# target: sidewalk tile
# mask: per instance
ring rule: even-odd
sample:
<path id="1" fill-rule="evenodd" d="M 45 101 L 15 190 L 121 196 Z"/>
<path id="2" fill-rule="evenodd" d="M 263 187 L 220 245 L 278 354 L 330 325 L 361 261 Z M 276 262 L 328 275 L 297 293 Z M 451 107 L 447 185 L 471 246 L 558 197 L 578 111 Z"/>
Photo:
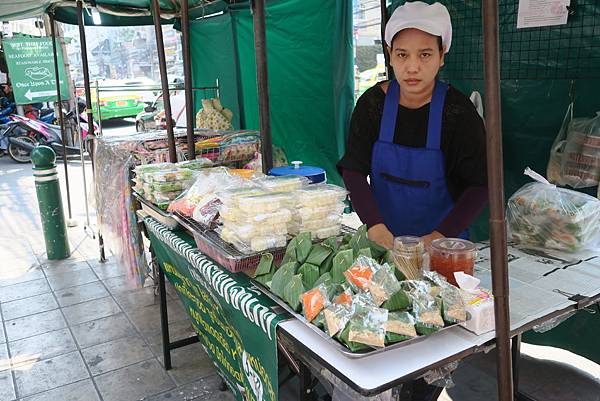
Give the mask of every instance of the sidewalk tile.
<path id="1" fill-rule="evenodd" d="M 126 268 L 122 266 L 115 262 L 107 262 L 103 264 L 101 263 L 91 264 L 94 271 L 101 280 L 104 280 L 110 278 L 118 277 L 127 274 Z"/>
<path id="2" fill-rule="evenodd" d="M 103 280 L 104 283 L 110 292 L 114 295 L 119 293 L 123 293 L 135 291 L 139 290 L 141 288 L 136 287 L 135 283 L 128 279 L 126 275 L 114 277 Z"/>
<path id="3" fill-rule="evenodd" d="M 140 332 L 144 335 L 149 335 L 152 333 L 159 333 L 161 329 L 160 314 L 160 309 L 159 305 L 152 305 L 139 308 L 138 310 L 130 310 L 126 312 L 131 321 Z M 185 321 L 189 319 L 184 309 L 183 308 L 171 301 L 168 305 L 168 322 L 174 322 Z"/>
<path id="4" fill-rule="evenodd" d="M 71 273 L 84 270 L 90 269 L 90 265 L 84 261 L 76 261 L 66 260 L 61 263 L 51 264 L 52 265 L 44 264 L 43 271 L 47 277 L 49 277 L 60 274 Z"/>
<path id="5" fill-rule="evenodd" d="M 129 337 L 94 346 L 86 349 L 81 352 L 93 376 L 98 375 L 146 360 L 153 358 L 153 354 L 140 337 Z"/>
<path id="6" fill-rule="evenodd" d="M 175 384 L 157 361 L 153 359 L 101 375 L 94 378 L 101 395 L 105 401 L 136 401 L 175 388 Z"/>
<path id="7" fill-rule="evenodd" d="M 7 344 L 0 344 L 0 372 L 4 371 L 9 369 L 11 365 L 10 360 L 8 353 Z"/>
<path id="8" fill-rule="evenodd" d="M 196 333 L 191 325 L 191 321 L 181 321 L 179 322 L 169 323 L 169 332 L 171 341 L 175 341 L 187 338 L 196 335 Z M 150 333 L 144 336 L 144 337 L 150 346 L 153 351 L 158 356 L 162 356 L 162 333 L 160 332 Z"/>
<path id="9" fill-rule="evenodd" d="M 154 289 L 151 287 L 146 287 L 136 291 L 120 293 L 115 293 L 114 297 L 117 302 L 123 309 L 128 310 L 137 310 L 144 307 L 148 306 L 157 305 L 159 304 L 159 297 L 154 295 Z"/>
<path id="10" fill-rule="evenodd" d="M 45 278 L 44 274 L 41 268 L 37 267 L 28 269 L 8 270 L 0 272 L 0 287 L 4 287 L 7 286 Z"/>
<path id="11" fill-rule="evenodd" d="M 69 330 L 66 328 L 59 330 L 50 332 L 16 341 L 9 343 L 10 350 L 12 355 L 13 365 L 26 364 L 30 363 L 32 359 L 39 360 L 52 358 L 56 356 L 75 351 L 77 348 L 74 340 Z"/>
<path id="12" fill-rule="evenodd" d="M 49 283 L 53 291 L 56 291 L 89 283 L 99 280 L 89 266 L 87 269 L 72 272 L 68 272 L 64 273 L 54 274 L 47 277 Z"/>
<path id="13" fill-rule="evenodd" d="M 16 394 L 14 388 L 12 376 L 10 370 L 5 370 L 7 371 L 0 372 L 0 400 L 5 401 L 12 401 L 16 399 Z"/>
<path id="14" fill-rule="evenodd" d="M 69 288 L 55 292 L 58 302 L 61 307 L 64 307 L 84 302 L 109 296 L 109 294 L 102 283 L 98 282 L 93 282 L 91 283 Z"/>
<path id="15" fill-rule="evenodd" d="M 6 338 L 3 323 L 1 319 L 0 322 L 0 344 L 6 343 L 7 342 Z M 1 305 L 0 308 L 1 310 Z"/>
<path id="16" fill-rule="evenodd" d="M 127 319 L 124 314 L 120 314 L 85 323 L 72 327 L 73 333 L 77 342 L 81 348 L 85 348 L 124 337 L 133 336 L 137 334 L 134 328 Z"/>
<path id="17" fill-rule="evenodd" d="M 4 287 L 3 286 L 0 292 L 0 302 L 3 303 L 26 298 L 50 292 L 50 287 L 45 279 L 38 279 Z"/>
<path id="18" fill-rule="evenodd" d="M 74 352 L 37 362 L 30 366 L 15 369 L 14 371 L 17 390 L 19 397 L 24 397 L 76 382 L 89 377 L 87 370 L 79 352 Z"/>
<path id="19" fill-rule="evenodd" d="M 232 393 L 228 390 L 224 391 L 219 390 L 221 380 L 219 376 L 215 374 L 201 379 L 170 391 L 146 398 L 144 401 L 188 401 L 192 400 L 197 401 L 234 401 L 235 399 Z"/>
<path id="20" fill-rule="evenodd" d="M 71 326 L 90 321 L 117 314 L 121 312 L 120 308 L 111 297 L 106 297 L 94 300 L 93 300 L 63 308 L 63 312 L 68 323 Z"/>
<path id="21" fill-rule="evenodd" d="M 215 367 L 213 361 L 204 350 L 200 344 L 198 343 L 171 351 L 172 368 L 169 372 L 178 386 L 186 384 L 204 377 L 210 376 L 215 373 Z M 158 359 L 162 366 L 165 364 L 161 353 Z"/>
<path id="22" fill-rule="evenodd" d="M 38 313 L 50 311 L 58 308 L 57 302 L 51 293 L 47 293 L 45 294 L 37 295 L 29 298 L 3 303 L 2 308 L 3 316 L 5 320 L 10 320 Z"/>
<path id="23" fill-rule="evenodd" d="M 61 310 L 54 310 L 24 317 L 5 322 L 7 338 L 10 342 L 60 329 L 66 327 L 66 323 L 60 311 Z"/>
<path id="24" fill-rule="evenodd" d="M 21 401 L 99 401 L 100 399 L 94 386 L 90 378 L 82 381 L 77 382 L 35 395 L 24 399 Z"/>

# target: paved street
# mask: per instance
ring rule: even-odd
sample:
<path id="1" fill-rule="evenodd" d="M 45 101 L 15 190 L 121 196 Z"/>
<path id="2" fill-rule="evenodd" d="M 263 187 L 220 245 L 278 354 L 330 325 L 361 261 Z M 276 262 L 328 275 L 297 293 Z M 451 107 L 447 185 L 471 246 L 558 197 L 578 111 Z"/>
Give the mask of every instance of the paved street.
<path id="1" fill-rule="evenodd" d="M 49 262 L 46 257 L 30 164 L 15 164 L 6 156 L 0 159 L 0 304 L 0 401 L 87 401 L 232 400 L 231 393 L 218 391 L 219 381 L 212 364 L 199 344 L 173 351 L 173 370 L 163 370 L 158 305 L 152 288 L 135 288 L 128 283 L 124 269 L 109 256 L 109 263 L 99 264 L 97 242 L 84 232 L 85 220 L 83 166 L 77 160 L 69 163 L 73 218 L 79 225 L 68 230 L 73 255 L 65 261 Z M 568 352 L 552 348 L 524 345 L 523 350 L 527 356 L 522 364 L 521 387 L 543 401 L 600 401 L 600 366 Z M 445 390 L 440 401 L 476 401 L 496 399 L 495 365 L 492 351 L 489 355 L 479 355 L 463 362 L 454 376 L 455 387 Z M 181 338 L 193 334 L 189 321 L 174 292 L 170 290 L 169 298 L 171 331 L 174 337 Z M 113 122 L 105 131 L 106 136 L 113 130 L 128 130 L 132 123 Z M 280 400 L 295 400 L 297 392 L 291 386 L 281 392 Z M 58 165 L 64 198 L 66 194 L 63 166 Z M 85 165 L 89 191 L 91 187 L 91 167 L 88 161 Z M 91 207 L 91 222 L 96 221 Z"/>

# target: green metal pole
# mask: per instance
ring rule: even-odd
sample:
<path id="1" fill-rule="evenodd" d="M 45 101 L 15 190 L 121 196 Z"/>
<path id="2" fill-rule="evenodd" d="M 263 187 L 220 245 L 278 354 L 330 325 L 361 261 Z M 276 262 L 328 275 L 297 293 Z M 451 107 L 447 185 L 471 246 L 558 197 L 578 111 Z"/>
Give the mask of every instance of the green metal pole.
<path id="1" fill-rule="evenodd" d="M 36 190 L 47 254 L 48 260 L 58 260 L 68 258 L 70 254 L 70 249 L 67 234 L 59 182 L 56 167 L 56 155 L 53 149 L 47 146 L 38 146 L 31 153 L 31 159 L 33 167 Z"/>

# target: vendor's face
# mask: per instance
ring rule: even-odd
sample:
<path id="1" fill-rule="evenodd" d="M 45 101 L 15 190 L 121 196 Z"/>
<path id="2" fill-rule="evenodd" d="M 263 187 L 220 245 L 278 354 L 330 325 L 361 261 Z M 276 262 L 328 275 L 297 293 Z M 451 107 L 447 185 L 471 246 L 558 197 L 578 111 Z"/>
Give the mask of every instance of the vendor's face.
<path id="1" fill-rule="evenodd" d="M 397 34 L 394 39 L 392 45 L 392 49 L 388 48 L 390 55 L 390 64 L 393 68 L 394 73 L 401 89 L 401 93 L 413 95 L 431 95 L 438 72 L 444 61 L 444 53 L 440 48 L 438 37 L 427 33 L 417 29 L 404 29 Z"/>

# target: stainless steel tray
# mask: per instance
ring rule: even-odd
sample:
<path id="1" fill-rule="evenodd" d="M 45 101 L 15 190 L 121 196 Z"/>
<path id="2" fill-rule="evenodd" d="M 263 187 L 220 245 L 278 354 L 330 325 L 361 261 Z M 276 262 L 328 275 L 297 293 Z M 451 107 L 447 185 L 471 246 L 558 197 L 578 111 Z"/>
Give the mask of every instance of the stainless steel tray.
<path id="1" fill-rule="evenodd" d="M 166 226 L 171 230 L 177 229 L 180 225 L 178 221 L 174 218 L 172 214 L 161 209 L 138 194 L 133 191 L 133 196 L 139 201 L 143 210 L 150 216 L 162 224 Z"/>
<path id="2" fill-rule="evenodd" d="M 383 348 L 378 349 L 366 350 L 358 352 L 352 352 L 342 344 L 329 336 L 323 331 L 313 324 L 308 321 L 304 316 L 298 313 L 277 296 L 270 291 L 267 287 L 250 277 L 250 279 L 261 291 L 278 305 L 295 318 L 301 321 L 338 351 L 347 357 L 355 359 L 368 357 L 382 353 L 391 350 L 409 346 L 422 341 L 429 337 L 438 335 L 448 329 L 453 328 L 457 324 L 453 324 L 445 327 L 434 333 L 428 335 L 424 335 L 408 340 L 392 344 Z"/>

